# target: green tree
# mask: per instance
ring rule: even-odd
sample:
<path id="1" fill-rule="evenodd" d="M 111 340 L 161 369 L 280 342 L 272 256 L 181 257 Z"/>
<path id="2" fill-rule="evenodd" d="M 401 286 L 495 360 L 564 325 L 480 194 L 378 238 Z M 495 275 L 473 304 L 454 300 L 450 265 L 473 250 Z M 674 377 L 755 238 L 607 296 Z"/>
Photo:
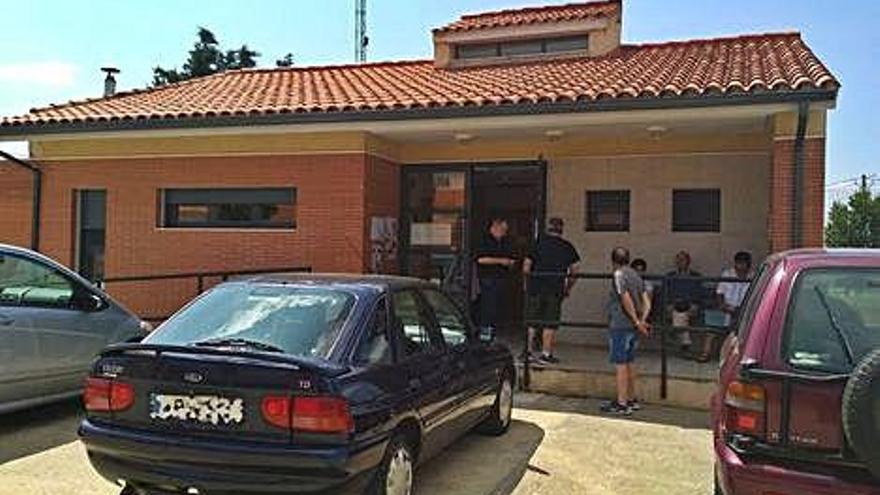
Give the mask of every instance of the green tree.
<path id="1" fill-rule="evenodd" d="M 290 67 L 294 65 L 294 59 L 292 53 L 288 53 L 280 59 L 276 60 L 276 67 Z"/>
<path id="2" fill-rule="evenodd" d="M 880 248 L 880 195 L 874 196 L 868 186 L 868 178 L 863 176 L 859 189 L 851 195 L 846 202 L 835 202 L 830 209 L 828 223 L 826 227 L 826 244 L 830 247 L 851 247 Z"/>
<path id="3" fill-rule="evenodd" d="M 244 45 L 237 49 L 222 51 L 216 37 L 211 31 L 203 27 L 199 27 L 197 34 L 197 39 L 189 53 L 189 57 L 180 70 L 176 68 L 166 69 L 158 66 L 153 69 L 154 76 L 153 85 L 157 86 L 209 75 L 226 70 L 255 67 L 260 54 Z"/>

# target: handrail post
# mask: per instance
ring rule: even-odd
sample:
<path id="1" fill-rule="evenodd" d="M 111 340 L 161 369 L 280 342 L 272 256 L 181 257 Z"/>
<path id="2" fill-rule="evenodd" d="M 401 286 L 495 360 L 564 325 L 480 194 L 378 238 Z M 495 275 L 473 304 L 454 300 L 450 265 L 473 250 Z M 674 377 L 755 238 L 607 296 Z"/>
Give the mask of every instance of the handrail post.
<path id="1" fill-rule="evenodd" d="M 661 400 L 666 400 L 668 396 L 668 374 L 667 351 L 667 307 L 666 300 L 669 289 L 668 276 L 664 276 L 662 280 L 660 298 L 659 297 L 660 309 L 658 313 L 660 316 L 660 335 L 661 371 L 660 396 Z"/>

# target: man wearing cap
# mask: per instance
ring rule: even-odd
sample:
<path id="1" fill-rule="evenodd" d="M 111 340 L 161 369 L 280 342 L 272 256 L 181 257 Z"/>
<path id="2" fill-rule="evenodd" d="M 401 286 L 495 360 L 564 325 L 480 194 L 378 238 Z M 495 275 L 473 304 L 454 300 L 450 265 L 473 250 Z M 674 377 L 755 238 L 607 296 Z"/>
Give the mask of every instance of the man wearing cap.
<path id="1" fill-rule="evenodd" d="M 523 266 L 527 288 L 527 304 L 526 319 L 531 322 L 542 322 L 542 352 L 537 361 L 542 364 L 551 364 L 560 362 L 553 354 L 555 343 L 555 335 L 561 315 L 561 306 L 563 299 L 569 295 L 576 279 L 570 276 L 575 272 L 580 258 L 574 246 L 568 241 L 562 238 L 564 224 L 562 218 L 554 217 L 549 219 L 545 234 L 539 235 L 538 239 L 524 262 Z M 530 359 L 533 351 L 534 340 L 537 332 L 537 324 L 529 324 L 526 359 Z"/>

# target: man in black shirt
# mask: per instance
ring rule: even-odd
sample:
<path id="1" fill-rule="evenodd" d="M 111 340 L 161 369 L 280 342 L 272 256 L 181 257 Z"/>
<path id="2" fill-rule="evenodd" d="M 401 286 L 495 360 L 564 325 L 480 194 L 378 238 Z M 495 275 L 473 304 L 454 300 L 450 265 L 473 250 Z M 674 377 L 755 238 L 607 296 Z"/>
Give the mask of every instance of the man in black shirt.
<path id="1" fill-rule="evenodd" d="M 576 279 L 566 276 L 575 272 L 580 258 L 574 246 L 568 241 L 562 238 L 564 224 L 561 218 L 549 218 L 546 234 L 540 235 L 537 242 L 524 262 L 523 270 L 526 275 L 527 291 L 527 319 L 531 321 L 541 321 L 550 322 L 559 321 L 561 317 L 561 306 L 563 299 L 569 295 Z M 542 325 L 542 354 L 538 361 L 544 364 L 560 362 L 553 354 L 557 325 L 550 323 Z M 529 325 L 526 360 L 531 357 L 536 330 L 535 325 Z M 533 272 L 544 273 L 556 273 L 560 275 L 528 275 Z"/>
<path id="2" fill-rule="evenodd" d="M 488 234 L 483 241 L 476 256 L 480 289 L 478 323 L 484 335 L 493 337 L 499 322 L 502 290 L 504 279 L 508 276 L 510 269 L 516 262 L 513 256 L 512 246 L 507 237 L 508 227 L 507 221 L 502 218 L 493 218 L 490 224 Z"/>

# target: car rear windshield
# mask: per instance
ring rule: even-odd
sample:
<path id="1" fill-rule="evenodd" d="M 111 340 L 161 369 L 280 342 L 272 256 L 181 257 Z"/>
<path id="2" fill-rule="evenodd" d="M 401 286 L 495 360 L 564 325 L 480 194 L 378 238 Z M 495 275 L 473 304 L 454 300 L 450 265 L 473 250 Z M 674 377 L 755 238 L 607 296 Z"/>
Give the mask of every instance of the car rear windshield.
<path id="1" fill-rule="evenodd" d="M 880 347 L 880 269 L 833 268 L 809 269 L 798 277 L 787 319 L 785 357 L 791 365 L 798 368 L 837 373 L 846 373 L 870 351 Z"/>
<path id="2" fill-rule="evenodd" d="M 297 356 L 326 358 L 333 347 L 354 303 L 355 297 L 347 292 L 333 289 L 307 288 L 278 285 L 261 285 L 244 283 L 220 286 L 207 293 L 167 321 L 143 341 L 152 344 L 228 347 L 242 347 L 260 351 L 277 352 Z"/>

